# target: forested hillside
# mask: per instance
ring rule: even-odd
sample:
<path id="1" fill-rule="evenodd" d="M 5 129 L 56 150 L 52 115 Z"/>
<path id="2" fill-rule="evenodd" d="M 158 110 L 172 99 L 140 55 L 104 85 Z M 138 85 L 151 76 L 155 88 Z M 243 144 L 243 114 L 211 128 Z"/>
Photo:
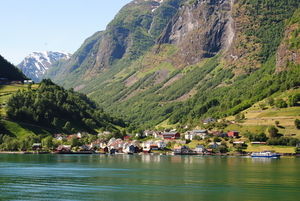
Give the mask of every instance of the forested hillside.
<path id="1" fill-rule="evenodd" d="M 44 79 L 39 85 L 38 89 L 20 90 L 12 95 L 10 99 L 8 100 L 6 109 L 7 117 L 12 120 L 28 123 L 55 129 L 67 133 L 73 132 L 87 131 L 91 133 L 96 133 L 96 129 L 103 128 L 101 129 L 118 130 L 116 126 L 124 127 L 125 123 L 119 118 L 112 117 L 106 113 L 93 101 L 83 94 L 75 92 L 71 89 L 67 90 L 55 84 L 49 79 Z"/>
<path id="2" fill-rule="evenodd" d="M 10 81 L 23 81 L 24 79 L 28 79 L 20 70 L 9 62 L 3 57 L 0 54 L 0 78 L 6 78 Z"/>
<path id="3" fill-rule="evenodd" d="M 299 86 L 300 67 L 299 62 L 299 6 L 300 0 L 276 1 L 268 0 L 226 0 L 222 1 L 184 0 L 169 0 L 162 3 L 158 1 L 136 1 L 126 5 L 109 25 L 105 31 L 97 33 L 88 39 L 69 61 L 56 64 L 56 70 L 51 76 L 59 83 L 84 93 L 103 106 L 105 110 L 121 117 L 128 121 L 152 126 L 166 120 L 171 124 L 178 123 L 198 122 L 207 117 L 211 116 L 216 119 L 237 114 L 260 100 L 280 93 Z"/>

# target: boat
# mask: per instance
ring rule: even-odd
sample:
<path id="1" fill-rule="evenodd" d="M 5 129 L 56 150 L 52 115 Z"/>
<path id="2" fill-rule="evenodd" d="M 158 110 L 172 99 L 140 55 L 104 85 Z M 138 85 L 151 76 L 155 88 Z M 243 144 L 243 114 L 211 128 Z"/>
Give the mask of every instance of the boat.
<path id="1" fill-rule="evenodd" d="M 251 155 L 251 157 L 256 157 L 271 158 L 280 158 L 280 155 L 275 152 L 264 150 L 265 151 L 257 152 L 253 152 Z"/>

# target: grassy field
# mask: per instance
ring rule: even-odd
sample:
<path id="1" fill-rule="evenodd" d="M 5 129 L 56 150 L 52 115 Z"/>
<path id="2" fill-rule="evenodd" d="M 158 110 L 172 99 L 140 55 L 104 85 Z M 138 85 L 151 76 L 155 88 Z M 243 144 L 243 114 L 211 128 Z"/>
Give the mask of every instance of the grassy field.
<path id="1" fill-rule="evenodd" d="M 9 99 L 12 94 L 19 90 L 26 90 L 28 89 L 28 85 L 14 84 L 16 85 L 0 85 L 0 104 L 6 103 L 8 99 Z M 5 116 L 5 110 L 1 105 L 0 110 L 0 116 Z M 38 85 L 36 84 L 34 85 L 32 85 L 32 87 L 33 89 L 38 88 Z"/>
<path id="2" fill-rule="evenodd" d="M 244 151 L 249 153 L 250 152 L 259 152 L 264 150 L 268 150 L 273 151 L 280 153 L 295 153 L 295 147 L 285 146 L 277 146 L 259 145 L 253 145 L 249 142 L 245 144 L 247 144 L 248 145 L 246 149 Z M 194 140 L 187 144 L 190 147 L 188 148 L 194 149 L 199 144 L 203 144 L 204 142 L 202 141 Z M 227 141 L 227 145 L 229 149 L 232 153 L 236 152 L 236 150 L 233 146 L 233 145 L 228 142 L 230 141 Z M 245 139 L 240 139 L 243 140 Z"/>
<path id="3" fill-rule="evenodd" d="M 264 150 L 268 150 L 273 151 L 280 153 L 295 153 L 295 147 L 283 146 L 275 146 L 259 145 L 252 145 L 250 144 L 245 151 L 248 152 L 259 152 Z"/>
<path id="4" fill-rule="evenodd" d="M 3 120 L 6 131 L 5 133 L 10 135 L 11 136 L 18 137 L 18 138 L 26 136 L 26 135 L 37 134 L 45 135 L 46 136 L 55 134 L 57 131 L 46 129 L 45 129 L 31 125 L 24 124 L 12 122 L 4 120 Z"/>
<path id="5" fill-rule="evenodd" d="M 242 112 L 245 116 L 245 119 L 241 122 L 240 122 L 235 125 L 231 125 L 225 130 L 238 130 L 242 134 L 247 131 L 254 133 L 258 133 L 263 132 L 267 134 L 269 133 L 267 131 L 269 126 L 275 126 L 275 121 L 279 121 L 279 125 L 277 128 L 280 134 L 286 135 L 295 134 L 296 137 L 300 138 L 300 131 L 295 127 L 294 122 L 295 119 L 300 119 L 300 102 L 298 102 L 298 106 L 293 107 L 281 108 L 276 108 L 275 106 L 271 106 L 267 104 L 267 100 L 263 100 L 255 104 L 250 108 Z M 300 93 L 300 89 L 293 89 L 288 91 L 281 94 L 277 94 L 274 98 L 275 101 L 280 98 L 286 101 L 288 96 L 293 94 Z M 236 117 L 232 116 L 225 119 L 233 121 Z M 261 104 L 265 104 L 265 108 L 261 109 Z"/>

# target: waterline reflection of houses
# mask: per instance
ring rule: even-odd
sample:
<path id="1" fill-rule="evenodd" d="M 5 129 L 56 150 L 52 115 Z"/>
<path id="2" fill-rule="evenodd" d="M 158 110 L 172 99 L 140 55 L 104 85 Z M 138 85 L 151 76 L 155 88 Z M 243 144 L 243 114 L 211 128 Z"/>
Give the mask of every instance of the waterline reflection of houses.
<path id="1" fill-rule="evenodd" d="M 155 162 L 156 163 L 160 163 L 162 161 L 162 157 L 158 155 L 141 155 L 142 162 L 147 163 L 151 163 Z"/>

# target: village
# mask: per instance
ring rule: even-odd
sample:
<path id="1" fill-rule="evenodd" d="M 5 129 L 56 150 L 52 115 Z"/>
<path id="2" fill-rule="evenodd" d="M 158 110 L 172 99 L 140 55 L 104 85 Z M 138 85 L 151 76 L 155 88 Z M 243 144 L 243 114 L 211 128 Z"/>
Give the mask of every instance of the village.
<path id="1" fill-rule="evenodd" d="M 216 132 L 212 133 L 206 130 L 194 130 L 188 131 L 181 135 L 181 134 L 175 130 L 165 131 L 146 130 L 141 134 L 135 134 L 135 136 L 129 135 L 124 136 L 123 139 L 113 137 L 107 140 L 107 136 L 112 134 L 108 131 L 98 134 L 98 139 L 91 142 L 92 143 L 78 146 L 71 146 L 70 140 L 75 138 L 78 139 L 87 138 L 89 134 L 81 132 L 71 135 L 55 134 L 52 140 L 61 141 L 61 145 L 51 150 L 52 153 L 59 154 L 157 154 L 164 155 L 162 154 L 175 155 L 210 155 L 217 152 L 219 153 L 223 153 L 222 149 L 217 149 L 221 147 L 226 147 L 224 139 L 235 139 L 239 138 L 239 131 L 230 131 L 227 133 Z M 32 149 L 36 153 L 43 153 L 45 146 L 41 143 L 34 143 Z M 195 139 L 200 143 L 192 147 L 188 147 L 188 143 Z M 244 141 L 239 141 L 237 140 L 232 142 L 233 145 L 244 145 Z M 213 137 L 219 141 L 209 140 Z M 132 139 L 138 137 L 143 140 Z M 21 151 L 27 151 L 26 149 Z"/>

